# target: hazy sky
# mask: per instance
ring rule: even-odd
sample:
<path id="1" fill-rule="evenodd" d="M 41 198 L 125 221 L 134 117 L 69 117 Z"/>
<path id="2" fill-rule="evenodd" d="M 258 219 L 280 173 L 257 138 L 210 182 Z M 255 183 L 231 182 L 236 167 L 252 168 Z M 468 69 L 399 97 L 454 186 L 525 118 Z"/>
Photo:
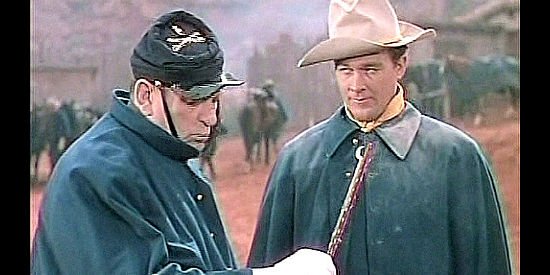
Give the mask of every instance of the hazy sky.
<path id="1" fill-rule="evenodd" d="M 320 36 L 327 35 L 328 0 L 266 0 L 262 1 L 242 0 L 237 1 L 233 0 L 229 5 L 208 5 L 192 7 L 190 11 L 205 20 L 219 37 L 226 56 L 226 69 L 244 78 L 246 60 L 254 50 L 254 46 L 258 45 L 260 49 L 265 45 L 277 41 L 280 34 L 284 32 L 292 35 L 295 41 L 302 43 L 307 39 L 314 39 Z"/>

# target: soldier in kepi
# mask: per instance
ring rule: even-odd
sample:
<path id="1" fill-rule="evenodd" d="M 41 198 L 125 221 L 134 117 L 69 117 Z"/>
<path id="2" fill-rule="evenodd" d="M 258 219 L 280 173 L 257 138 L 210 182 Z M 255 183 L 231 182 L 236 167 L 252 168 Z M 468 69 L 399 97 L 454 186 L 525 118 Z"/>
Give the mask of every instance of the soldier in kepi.
<path id="1" fill-rule="evenodd" d="M 31 262 L 31 274 L 288 274 L 335 274 L 335 269 L 330 256 L 323 252 L 311 249 L 302 249 L 280 262 L 251 269 L 239 265 L 217 207 L 210 181 L 202 174 L 197 157 L 212 138 L 213 130 L 219 122 L 219 94 L 225 86 L 237 86 L 243 83 L 222 71 L 224 62 L 223 53 L 213 32 L 203 21 L 187 12 L 178 10 L 167 13 L 157 19 L 135 47 L 130 60 L 132 71 L 135 78 L 132 91 L 114 90 L 112 108 L 62 155 L 51 178 L 40 211 Z"/>
<path id="2" fill-rule="evenodd" d="M 331 117 L 308 129 L 284 145 L 270 175 L 248 261 L 250 268 L 272 264 L 304 247 L 326 251 L 333 257 L 339 274 L 349 275 L 362 274 L 510 274 L 512 269 L 506 224 L 497 181 L 486 156 L 476 141 L 458 129 L 422 114 L 403 98 L 404 88 L 398 83 L 405 73 L 408 63 L 408 44 L 435 36 L 435 32 L 398 19 L 388 0 L 332 0 L 329 7 L 328 28 L 329 38 L 313 47 L 297 64 L 302 67 L 322 62 L 334 62 L 335 74 L 343 104 Z"/>

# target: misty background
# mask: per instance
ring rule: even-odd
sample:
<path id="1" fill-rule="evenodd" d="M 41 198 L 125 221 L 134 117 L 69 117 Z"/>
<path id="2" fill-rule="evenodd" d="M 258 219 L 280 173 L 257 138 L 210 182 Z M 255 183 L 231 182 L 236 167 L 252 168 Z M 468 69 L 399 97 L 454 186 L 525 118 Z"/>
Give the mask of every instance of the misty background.
<path id="1" fill-rule="evenodd" d="M 132 79 L 129 60 L 133 48 L 151 23 L 163 13 L 175 9 L 184 9 L 203 19 L 217 35 L 225 54 L 225 70 L 246 81 L 245 85 L 222 94 L 222 117 L 230 135 L 239 135 L 237 116 L 246 99 L 247 89 L 259 87 L 269 79 L 274 81 L 276 90 L 289 114 L 287 133 L 294 134 L 331 115 L 341 103 L 331 62 L 296 69 L 297 61 L 316 43 L 328 38 L 327 21 L 330 0 L 55 0 L 30 0 L 30 36 L 31 186 L 35 187 L 31 193 L 31 246 L 43 189 L 57 158 L 70 142 L 58 129 L 63 124 L 51 117 L 70 117 L 59 103 L 70 102 L 96 110 L 100 113 L 107 111 L 112 103 L 112 90 L 116 88 L 128 89 Z M 519 62 L 519 0 L 389 0 L 394 7 L 399 18 L 426 28 L 431 27 L 437 31 L 437 37 L 410 45 L 410 63 L 408 73 L 412 72 L 414 66 L 434 60 L 444 60 L 453 57 L 454 65 L 445 67 L 463 71 L 468 62 L 476 58 L 497 54 L 512 57 Z M 509 122 L 505 127 L 491 128 L 479 128 L 472 136 L 479 137 L 495 165 L 508 206 L 519 273 L 519 120 L 506 118 L 507 111 L 497 108 L 493 120 L 499 122 Z M 219 178 L 218 191 L 231 195 L 227 201 L 239 203 L 226 208 L 229 222 L 243 221 L 244 227 L 231 227 L 241 258 L 247 255 L 258 205 L 264 186 L 258 183 L 262 180 L 252 182 L 250 177 L 239 174 L 240 157 L 230 154 L 220 154 L 220 166 L 225 162 L 227 174 Z M 456 115 L 455 107 L 461 103 L 470 107 L 475 105 L 475 101 L 465 95 L 462 100 L 450 99 L 450 114 Z M 519 67 L 504 77 L 517 86 L 517 95 L 519 98 Z M 76 137 L 92 124 L 93 119 L 76 128 Z M 240 142 L 227 143 L 226 152 L 239 152 L 243 148 L 231 148 Z M 467 95 L 465 86 L 456 85 L 457 94 Z M 436 105 L 441 105 L 441 96 L 429 98 Z M 59 149 L 56 156 L 47 156 L 53 147 Z M 487 81 L 491 88 L 499 87 L 497 81 Z M 493 98 L 505 98 L 500 94 L 491 91 Z M 496 106 L 494 101 L 485 101 L 486 106 Z M 488 71 L 482 68 L 480 78 Z M 252 199 L 242 194 L 253 194 Z"/>
<path id="2" fill-rule="evenodd" d="M 203 19 L 214 31 L 218 37 L 225 56 L 225 70 L 246 81 L 246 86 L 224 95 L 224 116 L 231 132 L 235 126 L 236 111 L 246 98 L 245 88 L 259 86 L 268 79 L 274 79 L 277 91 L 287 105 L 291 118 L 290 128 L 302 129 L 331 115 L 341 102 L 332 74 L 332 64 L 321 64 L 302 69 L 296 69 L 296 63 L 303 54 L 318 42 L 328 38 L 327 23 L 329 0 L 168 0 L 164 1 L 128 0 L 103 0 L 97 1 L 75 0 L 32 0 L 31 5 L 31 105 L 41 104 L 53 100 L 65 101 L 72 100 L 80 104 L 104 111 L 108 110 L 112 100 L 111 92 L 115 87 L 128 89 L 132 78 L 129 60 L 133 48 L 151 23 L 163 13 L 175 9 L 184 9 Z M 467 30 L 479 25 L 480 20 L 487 20 L 487 4 L 499 2 L 504 6 L 514 2 L 518 11 L 512 22 L 513 34 L 519 38 L 519 1 L 465 0 L 390 0 L 400 19 L 425 27 L 433 27 L 439 32 L 436 41 L 414 43 L 411 49 L 411 63 L 458 53 L 467 57 L 498 52 L 519 56 L 519 40 L 510 40 L 508 32 L 504 42 L 500 43 L 491 36 L 503 29 L 490 27 L 479 34 L 473 32 L 472 37 L 464 36 L 462 27 L 459 34 L 452 33 L 457 27 L 468 25 Z M 461 34 L 460 42 L 445 43 L 445 37 L 456 37 Z M 486 36 L 488 40 L 480 40 L 473 36 Z M 517 44 L 510 51 L 509 44 Z M 475 13 L 485 12 L 481 17 Z"/>

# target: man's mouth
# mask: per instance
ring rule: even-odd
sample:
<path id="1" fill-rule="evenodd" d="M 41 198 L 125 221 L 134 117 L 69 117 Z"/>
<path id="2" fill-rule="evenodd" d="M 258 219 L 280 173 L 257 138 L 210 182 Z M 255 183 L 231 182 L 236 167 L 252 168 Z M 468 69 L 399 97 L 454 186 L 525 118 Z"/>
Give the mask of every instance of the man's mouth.
<path id="1" fill-rule="evenodd" d="M 203 143 L 209 142 L 207 141 L 211 138 L 210 137 L 209 135 L 192 135 L 191 137 L 193 141 Z"/>
<path id="2" fill-rule="evenodd" d="M 359 104 L 363 104 L 373 99 L 369 97 L 357 97 L 355 98 L 350 98 L 350 102 L 353 103 Z"/>

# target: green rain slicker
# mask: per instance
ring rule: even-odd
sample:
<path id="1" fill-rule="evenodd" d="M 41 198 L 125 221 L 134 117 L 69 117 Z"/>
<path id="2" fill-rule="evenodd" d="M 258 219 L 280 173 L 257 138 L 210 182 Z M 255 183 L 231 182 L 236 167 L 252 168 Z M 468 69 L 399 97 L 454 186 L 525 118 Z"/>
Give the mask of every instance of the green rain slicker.
<path id="1" fill-rule="evenodd" d="M 300 248 L 307 247 L 326 251 L 357 161 L 355 154 L 357 147 L 371 141 L 375 142 L 376 148 L 367 180 L 367 185 L 361 194 L 350 226 L 339 255 L 334 259 L 340 275 L 379 274 L 511 274 L 511 265 L 505 223 L 496 180 L 482 151 L 473 139 L 449 125 L 420 114 L 408 101 L 403 113 L 369 133 L 363 133 L 346 115 L 343 107 L 328 119 L 307 130 L 285 145 L 270 176 L 248 262 L 249 266 L 254 267 L 272 264 Z"/>
<path id="2" fill-rule="evenodd" d="M 128 92 L 115 90 L 116 97 L 111 110 L 67 150 L 56 165 L 41 208 L 31 263 L 32 274 L 253 274 L 250 269 L 239 267 L 219 214 L 211 187 L 197 168 L 197 150 L 176 139 L 128 106 Z"/>

